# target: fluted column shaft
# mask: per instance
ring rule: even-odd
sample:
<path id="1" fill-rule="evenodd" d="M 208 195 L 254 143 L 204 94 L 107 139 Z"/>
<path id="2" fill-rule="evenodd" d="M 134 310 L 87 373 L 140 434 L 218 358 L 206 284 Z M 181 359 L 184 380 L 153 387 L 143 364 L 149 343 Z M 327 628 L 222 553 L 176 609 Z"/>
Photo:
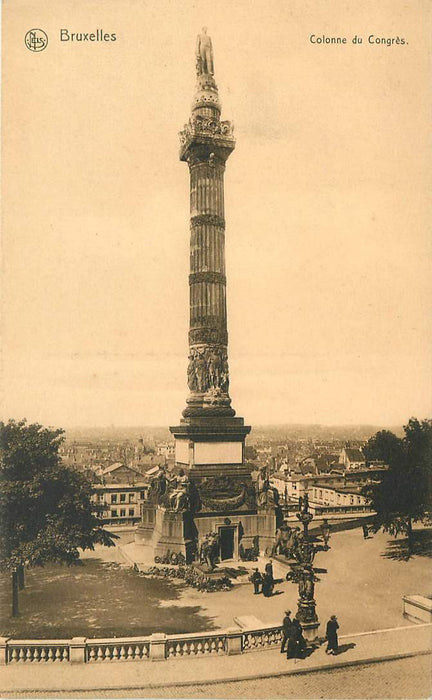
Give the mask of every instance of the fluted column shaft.
<path id="1" fill-rule="evenodd" d="M 211 342 L 227 346 L 226 282 L 225 271 L 225 232 L 224 209 L 224 165 L 208 162 L 203 162 L 190 165 L 190 210 L 191 214 L 190 229 L 191 233 L 190 244 L 190 327 L 189 340 L 191 346 L 201 343 Z"/>
<path id="2" fill-rule="evenodd" d="M 198 72 L 197 86 L 192 108 L 191 118 L 180 135 L 181 146 L 180 159 L 188 163 L 190 174 L 190 313 L 188 383 L 190 394 L 187 400 L 187 407 L 183 413 L 184 417 L 205 415 L 234 416 L 229 395 L 229 377 L 227 347 L 228 343 L 226 297 L 225 256 L 224 181 L 225 163 L 235 146 L 231 123 L 220 119 L 221 110 L 216 83 L 212 75 Z"/>

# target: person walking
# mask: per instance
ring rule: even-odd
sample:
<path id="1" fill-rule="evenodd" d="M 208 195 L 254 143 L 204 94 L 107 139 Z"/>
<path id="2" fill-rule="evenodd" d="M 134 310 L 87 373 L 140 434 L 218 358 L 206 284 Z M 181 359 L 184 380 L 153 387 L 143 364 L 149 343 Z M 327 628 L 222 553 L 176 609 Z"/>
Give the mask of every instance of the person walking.
<path id="1" fill-rule="evenodd" d="M 321 526 L 321 530 L 325 548 L 328 549 L 329 547 L 328 542 L 330 538 L 330 533 L 331 527 L 328 522 L 325 518 Z"/>
<path id="2" fill-rule="evenodd" d="M 336 655 L 338 651 L 338 635 L 337 630 L 339 629 L 339 625 L 337 620 L 336 615 L 332 615 L 327 623 L 326 630 L 326 637 L 327 643 L 326 654 L 330 654 Z"/>
<path id="3" fill-rule="evenodd" d="M 366 539 L 368 538 L 368 526 L 365 524 L 363 524 L 362 527 L 363 534 L 363 538 Z"/>
<path id="4" fill-rule="evenodd" d="M 254 593 L 255 595 L 260 593 L 260 586 L 262 585 L 263 579 L 262 574 L 260 573 L 258 568 L 255 568 L 254 571 L 250 577 L 251 582 L 253 583 L 254 589 Z"/>
<path id="5" fill-rule="evenodd" d="M 295 617 L 292 622 L 293 627 L 295 631 L 296 641 L 296 658 L 303 658 L 303 655 L 307 648 L 307 644 L 303 634 L 302 628 L 299 620 Z"/>
<path id="6" fill-rule="evenodd" d="M 292 621 L 290 617 L 291 613 L 292 612 L 286 609 L 282 624 L 282 633 L 281 648 L 280 653 L 285 653 L 285 649 L 289 638 L 292 624 Z"/>

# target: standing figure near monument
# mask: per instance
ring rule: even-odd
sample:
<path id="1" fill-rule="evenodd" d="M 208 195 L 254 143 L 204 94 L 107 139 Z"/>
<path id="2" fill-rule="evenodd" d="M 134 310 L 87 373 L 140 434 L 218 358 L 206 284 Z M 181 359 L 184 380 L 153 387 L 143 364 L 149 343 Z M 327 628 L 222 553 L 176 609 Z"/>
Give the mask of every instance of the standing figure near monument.
<path id="1" fill-rule="evenodd" d="M 271 560 L 265 564 L 265 573 L 269 575 L 273 584 L 274 584 L 273 565 Z"/>
<path id="2" fill-rule="evenodd" d="M 266 597 L 271 597 L 274 587 L 274 581 L 272 575 L 266 571 L 264 574 L 263 578 L 262 587 L 262 592 L 265 598 Z"/>
<path id="3" fill-rule="evenodd" d="M 293 658 L 297 658 L 298 638 L 297 630 L 294 624 L 291 624 L 289 631 L 288 641 L 287 648 L 287 659 Z"/>
<path id="4" fill-rule="evenodd" d="M 213 76 L 214 72 L 213 59 L 213 52 L 211 39 L 207 34 L 207 27 L 202 27 L 202 33 L 198 35 L 196 47 L 197 69 L 197 74 L 209 74 Z"/>
<path id="5" fill-rule="evenodd" d="M 262 583 L 263 579 L 262 575 L 259 571 L 258 568 L 255 568 L 254 571 L 250 577 L 250 581 L 253 583 L 254 587 L 254 593 L 255 595 L 260 593 L 260 592 L 259 588 Z"/>
<path id="6" fill-rule="evenodd" d="M 332 615 L 327 623 L 326 630 L 326 636 L 327 644 L 326 653 L 336 655 L 338 651 L 338 636 L 337 631 L 339 627 L 337 620 L 336 615 Z"/>
<path id="7" fill-rule="evenodd" d="M 287 642 L 289 638 L 292 625 L 292 621 L 290 617 L 291 613 L 292 612 L 286 609 L 282 624 L 282 633 L 281 648 L 280 653 L 284 653 Z"/>
<path id="8" fill-rule="evenodd" d="M 328 549 L 329 547 L 328 542 L 330 538 L 330 531 L 331 527 L 328 522 L 325 518 L 321 526 L 321 530 L 325 548 Z"/>
<path id="9" fill-rule="evenodd" d="M 296 643 L 296 658 L 303 658 L 303 655 L 306 650 L 307 646 L 306 640 L 303 635 L 303 631 L 300 623 L 298 619 L 294 617 L 292 624 L 295 631 Z"/>

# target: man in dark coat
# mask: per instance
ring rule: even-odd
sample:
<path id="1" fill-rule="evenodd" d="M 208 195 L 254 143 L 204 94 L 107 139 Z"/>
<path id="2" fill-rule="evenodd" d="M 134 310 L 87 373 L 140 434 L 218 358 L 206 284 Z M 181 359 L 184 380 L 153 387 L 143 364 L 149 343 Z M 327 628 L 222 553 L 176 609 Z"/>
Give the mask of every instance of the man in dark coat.
<path id="1" fill-rule="evenodd" d="M 267 573 L 265 573 L 262 580 L 262 592 L 265 598 L 266 597 L 271 597 L 274 586 L 273 578 Z"/>
<path id="2" fill-rule="evenodd" d="M 289 633 L 287 649 L 287 659 L 293 658 L 296 659 L 298 654 L 298 648 L 297 629 L 293 623 L 290 628 Z"/>
<path id="3" fill-rule="evenodd" d="M 273 566 L 271 560 L 265 564 L 265 572 L 270 575 L 273 580 Z"/>
<path id="4" fill-rule="evenodd" d="M 250 577 L 250 579 L 254 586 L 254 594 L 259 594 L 260 592 L 259 588 L 262 583 L 263 579 L 262 575 L 259 571 L 258 568 L 255 568 L 254 571 Z"/>
<path id="5" fill-rule="evenodd" d="M 336 616 L 332 615 L 327 623 L 326 630 L 326 636 L 327 644 L 326 653 L 336 655 L 338 651 L 338 636 L 337 631 L 339 627 Z"/>
<path id="6" fill-rule="evenodd" d="M 292 621 L 290 617 L 291 611 L 286 609 L 282 624 L 282 640 L 280 653 L 284 653 L 287 642 L 290 636 L 291 629 L 292 625 Z"/>
<path id="7" fill-rule="evenodd" d="M 368 526 L 365 524 L 363 524 L 362 527 L 363 535 L 364 539 L 367 539 L 368 537 Z"/>
<path id="8" fill-rule="evenodd" d="M 273 591 L 274 587 L 274 583 L 273 568 L 272 562 L 270 560 L 265 566 L 265 576 L 267 576 L 269 590 L 269 594 L 271 595 Z"/>
<path id="9" fill-rule="evenodd" d="M 301 659 L 305 651 L 307 646 L 306 641 L 304 637 L 301 625 L 298 619 L 294 617 L 292 624 L 295 631 L 296 641 L 296 656 Z"/>

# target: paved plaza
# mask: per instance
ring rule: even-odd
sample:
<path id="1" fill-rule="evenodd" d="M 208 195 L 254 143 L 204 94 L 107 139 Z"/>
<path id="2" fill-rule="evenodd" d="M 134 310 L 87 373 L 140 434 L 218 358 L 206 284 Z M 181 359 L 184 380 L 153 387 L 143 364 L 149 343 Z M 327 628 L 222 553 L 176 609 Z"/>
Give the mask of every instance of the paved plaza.
<path id="1" fill-rule="evenodd" d="M 331 548 L 326 552 L 317 552 L 314 563 L 314 567 L 326 569 L 328 573 L 319 573 L 315 591 L 319 619 L 324 624 L 333 612 L 338 616 L 342 634 L 362 632 L 401 626 L 408 624 L 402 616 L 402 596 L 406 594 L 426 593 L 430 591 L 430 558 L 426 556 L 415 556 L 408 561 L 400 561 L 389 556 L 393 550 L 394 539 L 382 531 L 364 541 L 361 528 L 333 534 L 330 541 Z M 207 616 L 218 629 L 232 626 L 234 616 L 253 614 L 265 624 L 279 623 L 286 607 L 296 612 L 298 594 L 296 585 L 285 581 L 285 575 L 289 568 L 274 561 L 274 575 L 283 581 L 276 585 L 274 595 L 270 598 L 265 598 L 261 595 L 254 596 L 252 584 L 235 585 L 232 591 L 204 594 L 190 588 L 182 588 L 177 600 L 161 601 L 161 606 L 200 606 L 201 613 Z M 139 557 L 139 546 L 128 545 L 124 548 L 129 555 Z M 248 565 L 264 569 L 265 559 Z"/>
<path id="2" fill-rule="evenodd" d="M 122 535 L 117 548 L 99 548 L 94 552 L 85 552 L 84 567 L 71 568 L 63 567 L 38 569 L 28 572 L 26 589 L 20 595 L 21 616 L 15 621 L 9 615 L 8 587 L 3 588 L 2 632 L 8 636 L 33 638 L 46 637 L 54 638 L 76 636 L 144 635 L 156 631 L 169 633 L 232 628 L 234 617 L 252 614 L 266 624 L 280 624 L 285 608 L 297 610 L 297 585 L 285 581 L 286 567 L 274 561 L 275 578 L 280 579 L 271 598 L 253 594 L 252 583 L 237 584 L 228 592 L 203 593 L 177 582 L 141 577 L 129 568 L 120 569 L 106 568 L 110 561 L 120 563 L 122 548 L 130 555 L 139 554 L 139 547 L 131 544 L 134 534 L 130 532 Z M 328 573 L 319 573 L 315 591 L 319 619 L 323 624 L 333 612 L 338 615 L 342 635 L 408 625 L 402 615 L 402 596 L 406 594 L 427 594 L 430 590 L 430 557 L 416 555 L 408 561 L 400 561 L 387 555 L 393 551 L 395 541 L 383 532 L 364 541 L 360 528 L 334 534 L 330 540 L 331 550 L 317 553 L 314 565 L 319 569 L 326 569 Z M 265 560 L 256 563 L 263 569 Z"/>
<path id="3" fill-rule="evenodd" d="M 316 586 L 317 610 L 322 623 L 335 611 L 341 623 L 340 637 L 341 653 L 335 657 L 327 656 L 322 645 L 305 660 L 288 660 L 275 649 L 230 656 L 177 659 L 159 663 L 144 662 L 126 663 L 97 664 L 87 664 L 78 668 L 70 665 L 49 665 L 11 664 L 0 670 L 0 687 L 2 696 L 25 695 L 35 689 L 45 696 L 67 695 L 114 697 L 294 697 L 301 698 L 324 697 L 368 698 L 383 697 L 426 697 L 430 690 L 430 655 L 432 636 L 432 625 L 414 625 L 402 617 L 402 594 L 428 593 L 430 581 L 430 559 L 425 548 L 407 562 L 394 559 L 394 540 L 382 532 L 364 541 L 360 528 L 332 535 L 331 550 L 317 553 L 315 564 L 317 569 L 327 569 L 327 573 L 319 573 L 320 580 Z M 205 629 L 233 627 L 233 617 L 252 614 L 267 624 L 280 622 L 285 607 L 296 610 L 297 586 L 284 580 L 285 566 L 274 562 L 275 577 L 281 579 L 272 597 L 254 596 L 251 584 L 236 584 L 230 592 L 205 594 L 180 584 L 158 582 L 166 598 L 150 601 L 144 595 L 149 580 L 128 569 L 128 573 L 143 590 L 143 598 L 133 600 L 138 613 L 151 605 L 158 626 L 163 631 L 164 612 L 171 621 L 192 610 Z M 91 568 L 96 558 L 120 562 L 122 549 L 133 554 L 132 533 L 122 535 L 119 547 L 86 553 L 85 560 Z M 83 630 L 88 636 L 97 636 L 93 628 L 84 629 L 88 609 L 83 609 Z M 86 567 L 78 569 L 81 582 L 85 581 Z M 28 636 L 36 636 L 37 625 L 34 634 L 30 627 Z M 263 569 L 264 559 L 257 563 Z"/>

